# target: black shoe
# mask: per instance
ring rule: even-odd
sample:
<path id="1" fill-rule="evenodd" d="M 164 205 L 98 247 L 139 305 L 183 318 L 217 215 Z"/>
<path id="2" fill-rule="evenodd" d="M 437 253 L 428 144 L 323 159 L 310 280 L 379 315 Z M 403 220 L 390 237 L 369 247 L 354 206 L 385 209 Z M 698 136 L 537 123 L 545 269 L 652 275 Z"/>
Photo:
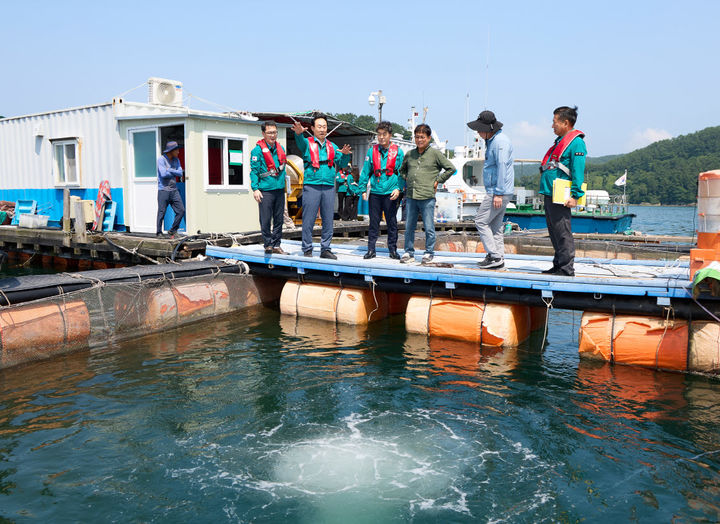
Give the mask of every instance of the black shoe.
<path id="1" fill-rule="evenodd" d="M 337 257 L 331 250 L 327 249 L 329 250 L 322 251 L 320 255 L 320 258 L 330 259 L 333 260 L 337 260 Z"/>
<path id="2" fill-rule="evenodd" d="M 551 267 L 551 268 L 541 271 L 542 274 L 557 274 L 559 270 L 559 268 L 555 266 Z"/>
<path id="3" fill-rule="evenodd" d="M 401 258 L 397 251 L 390 251 L 389 254 L 389 258 L 398 260 Z"/>
<path id="4" fill-rule="evenodd" d="M 307 257 L 311 257 L 313 256 L 312 251 L 305 251 L 307 252 L 303 252 L 303 256 Z"/>
<path id="5" fill-rule="evenodd" d="M 488 255 L 485 259 L 477 264 L 481 269 L 499 269 L 504 267 L 504 261 L 502 257 L 495 258 Z"/>
<path id="6" fill-rule="evenodd" d="M 367 253 L 362 257 L 365 259 L 371 259 L 376 257 L 376 253 L 373 249 L 372 251 L 365 252 Z"/>
<path id="7" fill-rule="evenodd" d="M 265 254 L 272 254 L 273 252 L 273 248 L 271 247 L 265 247 L 264 250 Z"/>

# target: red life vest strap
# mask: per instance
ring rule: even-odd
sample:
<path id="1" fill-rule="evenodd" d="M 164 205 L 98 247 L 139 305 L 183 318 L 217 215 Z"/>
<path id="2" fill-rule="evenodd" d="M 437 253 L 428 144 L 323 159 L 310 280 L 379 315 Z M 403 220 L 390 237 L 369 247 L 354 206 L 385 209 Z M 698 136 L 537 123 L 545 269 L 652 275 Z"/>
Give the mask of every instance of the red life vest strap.
<path id="1" fill-rule="evenodd" d="M 549 148 L 544 157 L 541 164 L 541 170 L 545 170 L 557 168 L 557 163 L 564 152 L 573 140 L 578 137 L 584 137 L 585 135 L 581 130 L 572 130 L 562 137 L 560 141 Z"/>
<path id="2" fill-rule="evenodd" d="M 385 172 L 386 176 L 392 176 L 394 173 L 399 148 L 395 143 L 388 146 L 388 155 L 386 163 Z M 375 144 L 373 147 L 372 157 L 374 173 L 378 178 L 382 173 L 381 164 L 381 154 L 379 149 L 379 145 Z"/>
<path id="3" fill-rule="evenodd" d="M 271 152 L 265 140 L 261 139 L 256 144 L 260 146 L 263 157 L 269 172 L 278 173 L 284 169 L 286 162 L 286 155 L 282 147 L 279 142 L 275 142 L 279 164 L 279 166 L 276 166 Z"/>
<path id="4" fill-rule="evenodd" d="M 313 136 L 308 137 L 309 149 L 311 160 L 312 167 L 318 170 L 320 166 L 319 153 L 319 145 Z M 327 138 L 325 143 L 327 150 L 327 165 L 333 168 L 334 164 L 335 151 L 333 145 Z"/>

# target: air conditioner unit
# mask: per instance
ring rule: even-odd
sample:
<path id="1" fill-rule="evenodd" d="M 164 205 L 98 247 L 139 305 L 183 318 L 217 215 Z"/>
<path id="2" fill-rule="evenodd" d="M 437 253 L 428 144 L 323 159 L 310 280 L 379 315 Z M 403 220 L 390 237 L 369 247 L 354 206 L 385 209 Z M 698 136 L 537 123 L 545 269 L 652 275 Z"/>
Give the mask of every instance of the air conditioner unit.
<path id="1" fill-rule="evenodd" d="M 164 105 L 169 106 L 182 106 L 182 83 L 177 81 L 159 78 L 150 78 L 148 81 L 149 92 L 148 93 L 148 100 L 150 104 Z"/>

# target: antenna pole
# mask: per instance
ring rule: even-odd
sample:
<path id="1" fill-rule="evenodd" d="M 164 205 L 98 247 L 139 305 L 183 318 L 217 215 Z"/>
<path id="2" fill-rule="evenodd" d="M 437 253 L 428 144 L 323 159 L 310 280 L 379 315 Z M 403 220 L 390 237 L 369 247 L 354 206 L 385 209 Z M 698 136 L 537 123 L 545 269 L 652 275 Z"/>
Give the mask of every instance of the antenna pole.
<path id="1" fill-rule="evenodd" d="M 485 92 L 484 109 L 487 109 L 488 105 L 488 100 L 489 78 L 489 70 L 490 48 L 490 30 L 488 27 L 487 50 L 486 63 L 485 86 Z"/>

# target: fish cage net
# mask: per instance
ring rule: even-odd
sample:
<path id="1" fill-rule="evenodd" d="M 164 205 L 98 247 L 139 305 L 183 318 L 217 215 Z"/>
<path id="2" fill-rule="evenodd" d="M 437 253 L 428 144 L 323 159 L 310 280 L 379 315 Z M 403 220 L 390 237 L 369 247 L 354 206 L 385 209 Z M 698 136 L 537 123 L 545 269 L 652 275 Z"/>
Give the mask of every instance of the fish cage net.
<path id="1" fill-rule="evenodd" d="M 204 319 L 216 317 L 263 303 L 278 300 L 283 282 L 270 279 L 262 279 L 244 274 L 218 273 L 177 279 L 162 278 L 120 283 L 106 283 L 98 280 L 92 287 L 30 302 L 0 308 L 0 367 L 3 368 L 88 347 L 92 348 L 125 339 L 174 328 Z"/>

